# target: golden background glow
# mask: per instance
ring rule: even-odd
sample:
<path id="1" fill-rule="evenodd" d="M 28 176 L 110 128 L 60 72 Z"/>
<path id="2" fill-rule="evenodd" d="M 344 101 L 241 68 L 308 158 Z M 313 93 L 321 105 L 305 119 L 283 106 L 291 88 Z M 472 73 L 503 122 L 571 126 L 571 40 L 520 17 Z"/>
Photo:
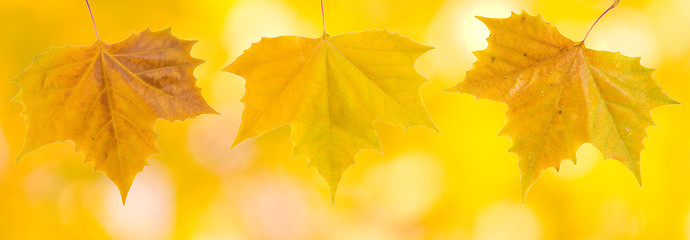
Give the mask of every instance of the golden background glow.
<path id="1" fill-rule="evenodd" d="M 565 160 L 560 171 L 546 170 L 528 193 L 525 204 L 521 203 L 517 157 L 508 151 L 510 139 L 496 136 L 505 122 L 506 104 L 477 100 L 471 95 L 440 92 L 460 81 L 475 60 L 471 52 L 485 48 L 489 31 L 473 16 L 506 17 L 512 12 L 540 13 L 566 36 L 578 42 L 594 20 L 612 3 L 607 0 L 425 0 L 325 0 L 327 30 L 331 35 L 371 29 L 386 29 L 408 36 L 421 44 L 436 47 L 418 60 L 416 69 L 431 82 L 421 87 L 424 101 L 441 134 L 417 126 L 408 131 L 379 122 L 375 123 L 384 155 L 363 150 L 341 181 L 335 205 L 331 205 L 327 186 L 315 170 L 307 167 L 306 158 L 293 159 L 288 126 L 228 149 L 237 130 L 243 105 L 239 101 L 244 91 L 244 79 L 221 70 L 262 36 L 297 35 L 317 38 L 321 33 L 321 14 L 319 0 L 209 0 L 91 1 L 101 40 L 112 44 L 148 27 L 157 31 L 171 26 L 173 34 L 182 39 L 199 39 L 191 54 L 207 61 L 194 72 L 209 104 L 223 115 L 205 115 L 182 122 L 157 121 L 158 143 L 163 155 L 150 157 L 151 165 L 136 177 L 125 207 L 121 203 L 117 188 L 101 173 L 93 173 L 91 164 L 82 165 L 83 155 L 73 152 L 73 142 L 48 145 L 15 163 L 26 133 L 21 104 L 8 102 L 20 88 L 8 81 L 32 62 L 32 56 L 49 50 L 51 46 L 89 45 L 96 40 L 84 1 L 5 1 L 0 9 L 0 27 L 5 34 L 0 39 L 0 135 L 0 239 L 319 239 L 690 239 L 690 110 L 686 104 L 661 107 L 651 112 L 657 126 L 648 128 L 641 162 L 643 187 L 639 187 L 632 173 L 617 161 L 602 161 L 600 151 L 587 143 L 578 150 L 578 165 Z M 690 0 L 626 0 L 602 19 L 588 38 L 587 47 L 641 58 L 644 66 L 658 69 L 654 75 L 669 96 L 682 103 L 690 103 L 690 28 Z"/>

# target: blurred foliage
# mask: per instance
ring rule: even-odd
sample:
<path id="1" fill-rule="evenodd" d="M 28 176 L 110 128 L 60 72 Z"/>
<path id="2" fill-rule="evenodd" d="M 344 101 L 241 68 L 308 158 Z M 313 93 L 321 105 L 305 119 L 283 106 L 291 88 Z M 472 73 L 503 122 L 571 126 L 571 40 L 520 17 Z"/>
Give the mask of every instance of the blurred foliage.
<path id="1" fill-rule="evenodd" d="M 91 1 L 101 40 L 111 44 L 148 27 L 157 31 L 171 26 L 176 37 L 200 40 L 191 54 L 207 61 L 194 72 L 207 100 L 222 116 L 202 116 L 182 122 L 156 121 L 162 156 L 152 156 L 150 165 L 136 178 L 126 206 L 122 206 L 116 187 L 101 173 L 92 173 L 92 166 L 80 164 L 84 156 L 73 152 L 74 143 L 52 144 L 15 163 L 26 133 L 20 104 L 9 102 L 20 87 L 8 81 L 30 64 L 32 56 L 65 44 L 80 46 L 92 44 L 95 39 L 84 1 L 5 1 L 0 9 L 0 26 L 6 33 L 0 40 L 0 80 L 0 96 L 0 239 L 443 239 L 682 239 L 690 237 L 690 149 L 690 109 L 685 105 L 662 107 L 651 112 L 658 127 L 650 127 L 642 155 L 642 189 L 638 186 L 632 173 L 617 161 L 602 161 L 600 152 L 587 143 L 579 149 L 577 166 L 566 160 L 558 173 L 551 169 L 545 172 L 531 189 L 525 204 L 521 204 L 518 169 L 515 155 L 507 152 L 511 140 L 497 135 L 505 120 L 505 104 L 474 99 L 471 95 L 440 92 L 458 82 L 476 59 L 470 52 L 486 48 L 487 28 L 473 16 L 506 17 L 512 12 L 540 13 L 569 39 L 581 39 L 595 18 L 611 4 L 603 0 L 457 0 L 437 1 L 355 0 L 343 1 L 325 0 L 326 20 L 330 35 L 370 29 L 389 29 L 436 49 L 420 57 L 416 69 L 431 82 L 422 86 L 422 96 L 441 134 L 416 126 L 407 131 L 380 122 L 376 124 L 384 155 L 363 150 L 341 182 L 335 205 L 331 205 L 326 184 L 304 158 L 292 159 L 288 126 L 228 150 L 239 123 L 244 82 L 240 77 L 219 71 L 262 36 L 294 35 L 316 37 L 321 33 L 321 11 L 317 0 L 205 0 Z M 688 0 L 625 0 L 599 23 L 587 40 L 589 48 L 642 57 L 642 65 L 658 69 L 654 75 L 669 96 L 683 103 L 690 103 L 690 29 L 684 26 L 690 20 Z"/>

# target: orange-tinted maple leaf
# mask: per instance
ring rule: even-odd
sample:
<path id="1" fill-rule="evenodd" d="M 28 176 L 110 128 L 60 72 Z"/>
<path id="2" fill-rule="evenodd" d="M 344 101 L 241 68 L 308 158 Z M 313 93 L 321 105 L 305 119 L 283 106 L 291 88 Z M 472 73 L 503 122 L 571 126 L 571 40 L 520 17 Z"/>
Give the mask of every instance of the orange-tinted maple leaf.
<path id="1" fill-rule="evenodd" d="M 85 155 L 85 162 L 93 162 L 95 170 L 103 171 L 118 187 L 124 202 L 134 178 L 148 163 L 148 156 L 160 153 L 156 144 L 157 135 L 153 128 L 156 119 L 181 120 L 205 113 L 216 113 L 202 97 L 192 72 L 202 61 L 192 57 L 189 53 L 195 41 L 184 41 L 173 36 L 169 29 L 154 33 L 148 29 L 120 43 L 107 44 L 99 40 L 90 46 L 57 48 L 36 57 L 34 62 L 22 73 L 12 80 L 20 84 L 21 89 L 15 100 L 26 106 L 23 113 L 28 129 L 25 145 L 18 159 L 46 144 L 73 140 L 77 150 Z"/>

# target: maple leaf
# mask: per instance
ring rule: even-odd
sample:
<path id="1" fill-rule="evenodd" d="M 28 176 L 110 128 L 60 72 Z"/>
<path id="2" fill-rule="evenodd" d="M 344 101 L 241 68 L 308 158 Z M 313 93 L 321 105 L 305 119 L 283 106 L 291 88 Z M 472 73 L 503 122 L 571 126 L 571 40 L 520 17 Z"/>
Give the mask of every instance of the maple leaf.
<path id="1" fill-rule="evenodd" d="M 282 36 L 274 38 L 262 38 L 260 42 L 254 44 L 224 70 L 243 77 L 246 81 L 246 92 L 242 100 L 245 105 L 240 127 L 233 146 L 285 124 L 290 124 L 292 128 L 291 140 L 294 144 L 294 157 L 303 155 L 310 159 L 309 166 L 316 168 L 328 184 L 333 198 L 339 181 L 347 168 L 354 163 L 355 156 L 361 149 L 371 149 L 381 153 L 379 142 L 373 124 L 376 119 L 407 128 L 413 125 L 436 129 L 428 115 L 420 95 L 419 88 L 426 80 L 414 70 L 414 62 L 420 55 L 433 48 L 420 45 L 405 37 L 385 31 L 372 30 L 361 32 L 349 33 L 331 37 L 325 33 L 319 38 L 309 38 L 293 36 Z"/>
<path id="2" fill-rule="evenodd" d="M 627 57 L 617 53 L 592 50 L 585 47 L 584 42 L 574 42 L 560 34 L 557 29 L 544 21 L 540 15 L 532 16 L 523 11 L 520 15 L 514 14 L 504 19 L 477 17 L 491 30 L 487 49 L 475 53 L 477 59 L 472 70 L 468 71 L 464 80 L 449 90 L 471 94 L 481 99 L 487 99 L 507 103 L 508 107 L 506 123 L 500 134 L 508 136 L 514 141 L 510 150 L 518 155 L 523 199 L 532 184 L 544 170 L 553 166 L 557 171 L 562 160 L 570 159 L 575 163 L 577 150 L 584 142 L 589 142 L 602 151 L 604 159 L 611 158 L 620 161 L 632 171 L 640 184 L 640 153 L 643 148 L 642 140 L 646 137 L 645 128 L 653 124 L 650 114 L 651 109 L 662 105 L 678 103 L 666 95 L 652 77 L 653 70 L 640 65 L 640 58 Z"/>
<path id="3" fill-rule="evenodd" d="M 92 46 L 55 48 L 46 53 L 36 56 L 33 63 L 13 80 L 22 87 L 15 100 L 26 106 L 23 113 L 28 128 L 26 142 L 17 160 L 46 144 L 73 140 L 77 151 L 84 153 L 86 162 L 93 162 L 95 171 L 103 171 L 119 188 L 123 203 L 135 177 L 148 163 L 148 157 L 153 154 L 160 154 L 156 143 L 157 135 L 153 128 L 156 119 L 181 120 L 204 113 L 217 113 L 203 100 L 192 71 L 203 61 L 192 57 L 189 52 L 196 41 L 179 40 L 170 33 L 170 29 L 154 32 L 148 30 L 134 34 L 125 41 L 111 45 L 98 40 Z"/>

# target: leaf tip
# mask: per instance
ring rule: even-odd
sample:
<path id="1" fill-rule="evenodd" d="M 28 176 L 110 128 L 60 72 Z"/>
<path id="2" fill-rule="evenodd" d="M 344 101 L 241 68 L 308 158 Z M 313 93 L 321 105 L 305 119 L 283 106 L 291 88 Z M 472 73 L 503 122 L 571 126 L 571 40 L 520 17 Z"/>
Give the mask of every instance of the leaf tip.
<path id="1" fill-rule="evenodd" d="M 221 114 L 212 107 L 206 103 L 205 106 L 205 108 L 203 112 L 202 113 L 202 114 L 206 114 L 221 115 Z"/>
<path id="2" fill-rule="evenodd" d="M 131 184 L 124 186 L 118 186 L 119 191 L 120 193 L 123 206 L 125 206 L 127 197 L 128 195 L 129 189 L 130 191 Z"/>
<path id="3" fill-rule="evenodd" d="M 526 187 L 523 185 L 521 188 L 521 200 L 522 204 L 525 204 L 526 198 L 528 192 L 531 187 L 531 185 L 530 185 Z"/>
<path id="4" fill-rule="evenodd" d="M 526 173 L 523 171 L 521 171 L 521 196 L 523 204 L 525 202 L 527 194 L 541 173 L 537 171 L 537 173 Z"/>
<path id="5" fill-rule="evenodd" d="M 331 187 L 329 184 L 330 195 L 330 199 L 333 206 L 335 205 L 335 200 L 337 189 L 337 183 L 335 187 Z"/>
<path id="6" fill-rule="evenodd" d="M 222 72 L 223 71 L 234 74 L 240 76 L 241 76 L 239 72 L 238 70 L 237 72 L 237 61 L 238 61 L 237 59 L 231 63 L 224 68 L 223 68 Z M 238 58 L 239 60 L 239 57 Z"/>
<path id="7" fill-rule="evenodd" d="M 460 84 L 456 85 L 452 87 L 442 90 L 442 93 L 454 93 L 459 92 L 459 88 L 458 85 Z"/>
<path id="8" fill-rule="evenodd" d="M 667 100 L 666 98 L 666 104 L 673 105 L 677 105 L 682 104 L 681 102 L 677 101 L 674 99 L 668 96 L 666 96 Z"/>
<path id="9" fill-rule="evenodd" d="M 439 130 L 438 127 L 434 126 L 436 125 L 434 124 L 432 122 L 430 127 L 426 127 L 438 134 L 441 134 L 440 128 Z"/>
<path id="10" fill-rule="evenodd" d="M 245 139 L 237 137 L 236 137 L 231 145 L 230 149 L 232 149 L 238 145 L 245 140 Z"/>
<path id="11" fill-rule="evenodd" d="M 640 167 L 638 163 L 635 167 L 630 168 L 630 169 L 635 177 L 640 188 L 642 187 L 642 181 Z"/>
<path id="12" fill-rule="evenodd" d="M 314 165 L 314 160 L 310 158 L 309 167 L 311 167 L 317 169 L 317 170 L 323 179 L 326 183 L 329 190 L 330 198 L 332 204 L 335 204 L 335 201 L 336 195 L 340 181 L 341 180 L 343 175 L 344 175 L 344 171 L 335 173 L 333 172 L 327 173 L 323 171 L 318 167 Z"/>
<path id="13" fill-rule="evenodd" d="M 24 146 L 21 151 L 19 155 L 15 158 L 15 162 L 17 162 L 24 158 L 26 155 L 34 151 L 40 147 L 36 147 L 31 144 L 32 147 L 27 147 L 27 143 L 29 143 L 29 141 L 24 142 Z"/>
<path id="14" fill-rule="evenodd" d="M 477 15 L 477 16 L 474 17 L 476 18 L 482 22 L 486 22 L 485 21 L 490 19 L 490 18 L 482 16 Z"/>
<path id="15" fill-rule="evenodd" d="M 331 203 L 334 205 L 335 205 L 335 201 L 337 190 L 338 190 L 339 180 L 335 182 L 330 181 L 326 181 L 329 189 Z M 325 176 L 324 179 L 326 179 Z"/>

